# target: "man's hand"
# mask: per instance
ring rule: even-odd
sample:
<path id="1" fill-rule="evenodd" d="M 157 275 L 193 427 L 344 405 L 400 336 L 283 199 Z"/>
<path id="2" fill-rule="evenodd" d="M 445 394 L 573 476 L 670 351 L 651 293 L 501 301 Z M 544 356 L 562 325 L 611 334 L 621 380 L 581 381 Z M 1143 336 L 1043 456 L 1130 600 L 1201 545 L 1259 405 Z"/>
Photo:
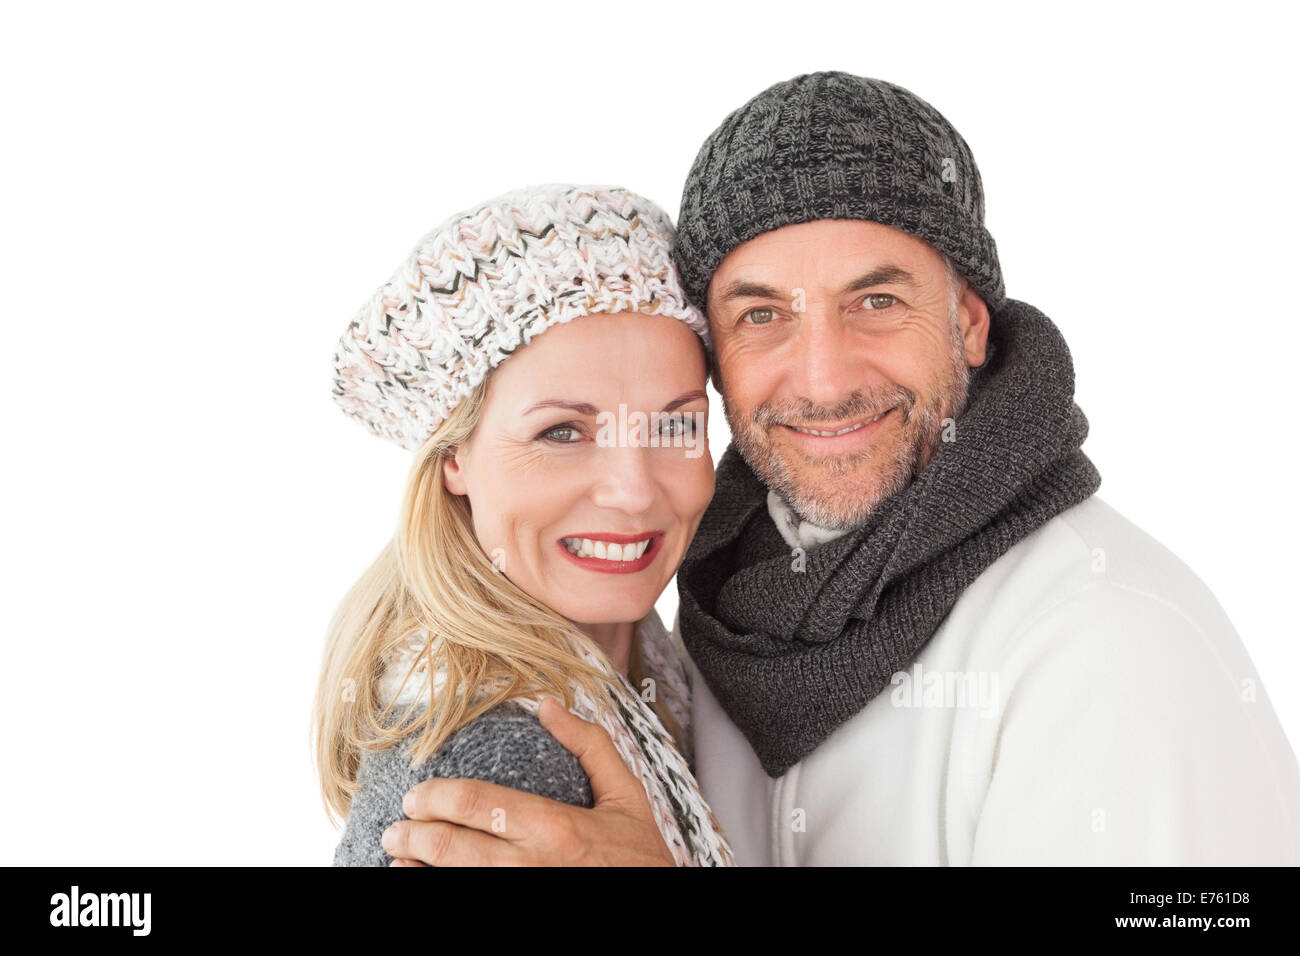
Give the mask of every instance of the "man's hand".
<path id="1" fill-rule="evenodd" d="M 623 866 L 676 865 L 658 829 L 642 785 L 627 768 L 605 730 L 572 714 L 553 698 L 545 698 L 537 713 L 542 726 L 579 759 L 590 781 L 594 802 L 593 809 L 578 807 L 484 781 L 465 779 L 431 779 L 414 786 L 404 798 L 403 810 L 410 819 L 394 823 L 383 835 L 383 848 L 395 859 L 392 865 L 477 866 L 516 865 L 614 865 Z"/>

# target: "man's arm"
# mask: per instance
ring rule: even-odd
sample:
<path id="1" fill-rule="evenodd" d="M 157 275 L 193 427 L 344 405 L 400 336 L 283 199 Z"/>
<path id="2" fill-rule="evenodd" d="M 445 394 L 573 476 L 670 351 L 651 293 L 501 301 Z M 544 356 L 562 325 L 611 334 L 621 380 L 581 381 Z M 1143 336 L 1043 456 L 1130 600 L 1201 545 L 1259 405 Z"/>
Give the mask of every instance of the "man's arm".
<path id="1" fill-rule="evenodd" d="M 616 865 L 623 866 L 676 865 L 657 827 L 643 786 L 626 767 L 605 730 L 570 713 L 559 703 L 547 697 L 537 713 L 542 726 L 579 761 L 589 780 L 595 806 L 588 810 L 480 780 L 462 779 L 429 779 L 411 788 L 402 804 L 408 819 L 396 823 L 384 833 L 383 846 L 394 858 L 437 866 L 533 865 Z"/>
<path id="2" fill-rule="evenodd" d="M 971 862 L 977 865 L 1293 865 L 1300 862 L 1300 794 L 1296 761 L 1237 634 L 1225 623 L 1195 621 L 1166 600 L 1124 587 L 1099 587 L 1062 605 L 1041 619 L 1016 647 L 1025 663 L 1007 694 L 994 746 L 993 770 L 974 830 Z"/>

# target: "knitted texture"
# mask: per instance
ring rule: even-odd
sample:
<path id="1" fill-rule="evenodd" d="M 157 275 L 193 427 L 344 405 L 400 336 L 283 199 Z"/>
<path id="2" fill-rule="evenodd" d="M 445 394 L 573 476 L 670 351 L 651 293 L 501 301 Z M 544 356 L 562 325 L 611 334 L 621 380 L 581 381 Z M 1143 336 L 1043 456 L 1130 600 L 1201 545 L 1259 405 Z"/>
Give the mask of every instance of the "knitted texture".
<path id="1" fill-rule="evenodd" d="M 791 548 L 797 547 L 806 550 L 847 534 L 846 530 L 821 527 L 797 514 L 776 492 L 769 490 L 766 501 L 769 514 L 784 539 Z"/>
<path id="2" fill-rule="evenodd" d="M 483 780 L 577 806 L 591 807 L 594 801 L 589 782 L 578 758 L 563 747 L 532 715 L 511 702 L 504 702 L 458 730 L 427 761 L 412 766 L 413 735 L 385 750 L 363 750 L 348 818 L 334 855 L 334 866 L 388 866 L 394 859 L 382 848 L 382 833 L 395 821 L 408 819 L 401 806 L 406 792 L 420 782 L 433 778 L 469 778 Z"/>
<path id="3" fill-rule="evenodd" d="M 606 693 L 594 697 L 575 682 L 571 687 L 574 703 L 570 711 L 605 730 L 625 764 L 642 785 L 664 841 L 680 866 L 734 866 L 733 852 L 722 829 L 702 795 L 688 761 L 689 745 L 678 748 L 647 701 L 593 646 L 577 642 L 571 650 L 606 676 Z M 661 696 L 686 736 L 690 736 L 689 693 L 684 667 L 654 610 L 639 622 L 636 633 L 645 667 L 654 676 L 654 691 Z M 412 638 L 386 661 L 379 687 L 381 699 L 403 705 L 429 695 L 427 669 L 423 666 L 437 637 L 423 633 Z M 535 716 L 541 701 L 518 697 L 510 702 Z M 439 670 L 432 675 L 435 690 L 445 685 L 445 675 Z M 471 775 L 490 772 L 491 768 L 479 767 Z"/>
<path id="4" fill-rule="evenodd" d="M 771 86 L 728 115 L 702 145 L 688 174 L 679 214 L 676 258 L 687 295 L 701 310 L 706 307 L 708 285 L 719 264 L 736 247 L 764 233 L 784 226 L 825 219 L 861 219 L 892 226 L 922 239 L 951 258 L 993 312 L 1003 304 L 1005 293 L 995 242 L 984 226 L 984 194 L 979 172 L 966 141 L 935 108 L 907 90 L 881 80 L 831 71 L 800 75 Z"/>
<path id="5" fill-rule="evenodd" d="M 517 189 L 453 216 L 422 238 L 395 273 L 356 314 L 339 340 L 334 359 L 334 399 L 341 408 L 376 434 L 414 451 L 493 368 L 543 330 L 583 315 L 629 311 L 669 316 L 685 322 L 708 344 L 708 326 L 701 312 L 686 301 L 670 254 L 675 232 L 666 213 L 647 199 L 614 186 L 548 184 Z"/>
<path id="6" fill-rule="evenodd" d="M 991 355 L 972 375 L 967 406 L 955 422 L 955 441 L 941 441 L 931 460 L 907 486 L 883 500 L 861 527 L 809 549 L 798 567 L 767 506 L 769 490 L 731 444 L 719 462 L 715 494 L 678 572 L 681 639 L 720 705 L 748 739 L 767 774 L 779 777 L 879 694 L 931 638 L 964 590 L 1002 554 L 1055 516 L 1090 497 L 1100 485 L 1100 474 L 1080 448 L 1089 430 L 1086 418 L 1074 400 L 1074 372 L 1067 346 L 1050 318 L 1027 304 L 1009 299 L 990 321 Z"/>
<path id="7" fill-rule="evenodd" d="M 693 768 L 693 740 L 690 692 L 683 662 L 657 613 L 653 611 L 637 622 L 635 634 L 645 671 L 654 676 L 656 697 L 666 706 L 682 732 L 683 739 L 677 742 L 678 748 Z M 379 699 L 396 708 L 403 708 L 428 698 L 429 690 L 425 675 L 430 652 L 436 650 L 441 639 L 425 629 L 408 634 L 385 658 L 377 688 Z M 439 671 L 434 674 L 433 694 L 440 692 L 446 683 L 446 675 Z"/>

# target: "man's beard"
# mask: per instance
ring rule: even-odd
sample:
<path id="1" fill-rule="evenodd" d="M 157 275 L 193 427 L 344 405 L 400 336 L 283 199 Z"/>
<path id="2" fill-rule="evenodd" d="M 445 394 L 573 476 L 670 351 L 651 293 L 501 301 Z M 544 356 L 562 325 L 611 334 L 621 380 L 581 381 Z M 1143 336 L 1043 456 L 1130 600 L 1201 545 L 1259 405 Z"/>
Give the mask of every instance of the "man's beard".
<path id="1" fill-rule="evenodd" d="M 828 529 L 847 530 L 862 526 L 884 499 L 904 489 L 931 460 L 943 437 L 946 419 L 956 420 L 965 409 L 971 372 L 965 358 L 964 345 L 955 312 L 950 317 L 949 356 L 940 377 L 923 396 L 899 385 L 852 392 L 840 405 L 827 410 L 806 402 L 783 406 L 759 405 L 748 421 L 742 421 L 723 397 L 724 412 L 740 454 L 768 488 L 780 495 L 801 518 Z M 796 421 L 807 428 L 819 421 L 829 422 L 864 419 L 892 407 L 898 413 L 902 424 L 892 422 L 893 412 L 880 423 L 891 429 L 901 426 L 901 435 L 891 439 L 883 433 L 866 447 L 855 452 L 831 456 L 814 456 L 770 441 L 770 429 L 783 428 L 780 422 Z M 883 455 L 881 467 L 867 486 L 834 479 L 853 475 L 864 462 Z M 811 470 L 833 480 L 814 487 L 797 485 L 797 471 L 789 466 L 788 456 L 796 456 L 805 465 L 804 474 Z"/>

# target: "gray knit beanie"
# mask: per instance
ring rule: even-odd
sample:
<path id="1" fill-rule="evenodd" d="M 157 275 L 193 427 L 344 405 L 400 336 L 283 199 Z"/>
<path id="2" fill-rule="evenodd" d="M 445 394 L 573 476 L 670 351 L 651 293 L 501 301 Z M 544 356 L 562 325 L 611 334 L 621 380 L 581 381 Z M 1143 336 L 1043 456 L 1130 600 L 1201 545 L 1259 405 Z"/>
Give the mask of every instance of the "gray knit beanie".
<path id="1" fill-rule="evenodd" d="M 699 309 L 705 310 L 708 285 L 716 268 L 733 249 L 763 233 L 789 225 L 824 219 L 862 219 L 889 225 L 914 235 L 948 256 L 994 312 L 1006 298 L 994 240 L 984 227 L 984 196 L 979 172 L 966 142 L 939 112 L 909 91 L 884 81 L 831 71 L 801 75 L 773 85 L 727 116 L 701 147 L 687 178 L 677 225 L 676 259 L 685 293 Z"/>

